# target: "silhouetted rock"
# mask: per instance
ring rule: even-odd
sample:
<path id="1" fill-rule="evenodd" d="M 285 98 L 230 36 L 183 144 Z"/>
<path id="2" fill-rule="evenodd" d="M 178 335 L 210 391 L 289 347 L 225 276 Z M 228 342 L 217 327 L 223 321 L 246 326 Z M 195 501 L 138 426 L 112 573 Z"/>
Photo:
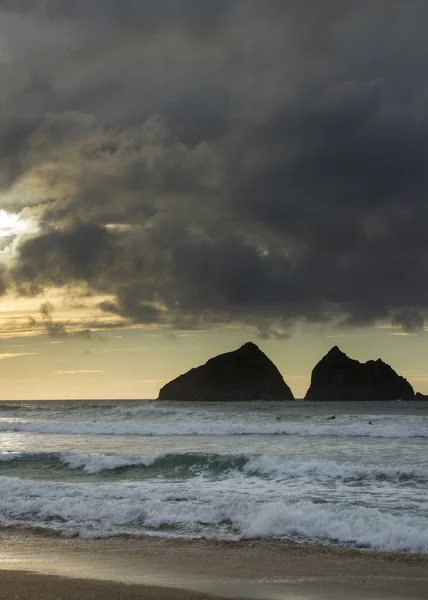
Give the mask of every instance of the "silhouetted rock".
<path id="1" fill-rule="evenodd" d="M 351 359 L 335 345 L 314 368 L 312 372 L 311 383 L 305 398 L 312 401 L 332 401 L 395 400 L 399 399 L 406 400 L 414 398 L 414 392 L 412 387 L 406 379 L 400 376 L 387 364 L 380 359 L 376 360 L 370 360 L 364 363 Z"/>
<path id="2" fill-rule="evenodd" d="M 414 399 L 417 400 L 428 400 L 428 395 L 420 393 L 421 392 L 416 392 Z"/>
<path id="3" fill-rule="evenodd" d="M 160 389 L 158 400 L 198 401 L 239 401 L 262 400 L 294 400 L 293 394 L 275 365 L 255 344 L 249 342 L 235 351 L 222 354 L 210 359 L 207 363 L 191 370 L 171 381 Z"/>

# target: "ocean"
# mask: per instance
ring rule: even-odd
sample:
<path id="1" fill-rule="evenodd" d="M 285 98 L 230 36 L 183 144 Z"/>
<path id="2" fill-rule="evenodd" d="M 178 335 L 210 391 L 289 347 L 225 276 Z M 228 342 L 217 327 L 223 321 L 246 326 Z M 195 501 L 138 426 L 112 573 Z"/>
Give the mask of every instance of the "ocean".
<path id="1" fill-rule="evenodd" d="M 0 406 L 0 528 L 38 531 L 88 539 L 127 535 L 219 540 L 276 539 L 299 543 L 428 554 L 428 402 L 355 403 L 315 403 L 303 402 L 218 404 L 172 403 L 137 401 L 1 402 Z"/>

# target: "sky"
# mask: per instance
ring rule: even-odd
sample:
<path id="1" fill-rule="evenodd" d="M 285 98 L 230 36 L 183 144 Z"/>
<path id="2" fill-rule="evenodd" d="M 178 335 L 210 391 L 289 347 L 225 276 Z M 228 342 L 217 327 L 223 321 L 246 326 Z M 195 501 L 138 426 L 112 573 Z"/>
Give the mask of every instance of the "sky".
<path id="1" fill-rule="evenodd" d="M 111 398 L 154 398 L 163 383 L 218 353 L 232 350 L 251 339 L 274 361 L 297 397 L 305 395 L 313 365 L 335 344 L 358 361 L 381 357 L 411 382 L 417 391 L 428 393 L 427 335 L 428 295 L 428 40 L 428 5 L 425 0 L 69 0 L 0 0 L 0 399 Z"/>

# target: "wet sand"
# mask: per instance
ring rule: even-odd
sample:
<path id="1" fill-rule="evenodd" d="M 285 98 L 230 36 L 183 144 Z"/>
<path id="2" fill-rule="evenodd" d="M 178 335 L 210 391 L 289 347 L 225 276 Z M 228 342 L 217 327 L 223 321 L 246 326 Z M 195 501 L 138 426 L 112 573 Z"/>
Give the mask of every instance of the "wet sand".
<path id="1" fill-rule="evenodd" d="M 293 545 L 274 541 L 219 542 L 166 540 L 154 538 L 118 538 L 92 541 L 8 532 L 0 535 L 0 598 L 5 600 L 18 598 L 24 600 L 101 599 L 108 600 L 141 598 L 166 600 L 203 599 L 208 593 L 213 597 L 309 600 L 330 598 L 339 600 L 426 599 L 428 595 L 428 557 Z"/>
<path id="2" fill-rule="evenodd" d="M 130 585 L 105 581 L 78 579 L 66 579 L 54 576 L 40 575 L 17 571 L 0 571 L 0 599 L 5 600 L 133 600 L 213 600 L 213 597 L 203 594 L 193 593 L 185 590 L 137 585 Z"/>

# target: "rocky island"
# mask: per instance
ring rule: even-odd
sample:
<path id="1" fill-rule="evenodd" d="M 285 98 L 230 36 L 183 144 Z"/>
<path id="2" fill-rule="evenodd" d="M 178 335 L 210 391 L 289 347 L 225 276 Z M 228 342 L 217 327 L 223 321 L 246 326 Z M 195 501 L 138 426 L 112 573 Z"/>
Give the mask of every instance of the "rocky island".
<path id="1" fill-rule="evenodd" d="M 376 360 L 370 360 L 364 363 L 350 358 L 335 345 L 317 364 L 312 371 L 311 383 L 304 400 L 319 401 L 343 401 L 410 400 L 414 398 L 414 391 L 411 385 L 404 377 L 400 376 L 387 364 L 380 359 Z"/>
<path id="2" fill-rule="evenodd" d="M 171 381 L 160 389 L 158 400 L 195 401 L 213 401 L 294 400 L 293 394 L 275 365 L 254 343 L 248 342 L 237 350 L 216 356 L 207 361 L 204 365 L 194 368 Z"/>

